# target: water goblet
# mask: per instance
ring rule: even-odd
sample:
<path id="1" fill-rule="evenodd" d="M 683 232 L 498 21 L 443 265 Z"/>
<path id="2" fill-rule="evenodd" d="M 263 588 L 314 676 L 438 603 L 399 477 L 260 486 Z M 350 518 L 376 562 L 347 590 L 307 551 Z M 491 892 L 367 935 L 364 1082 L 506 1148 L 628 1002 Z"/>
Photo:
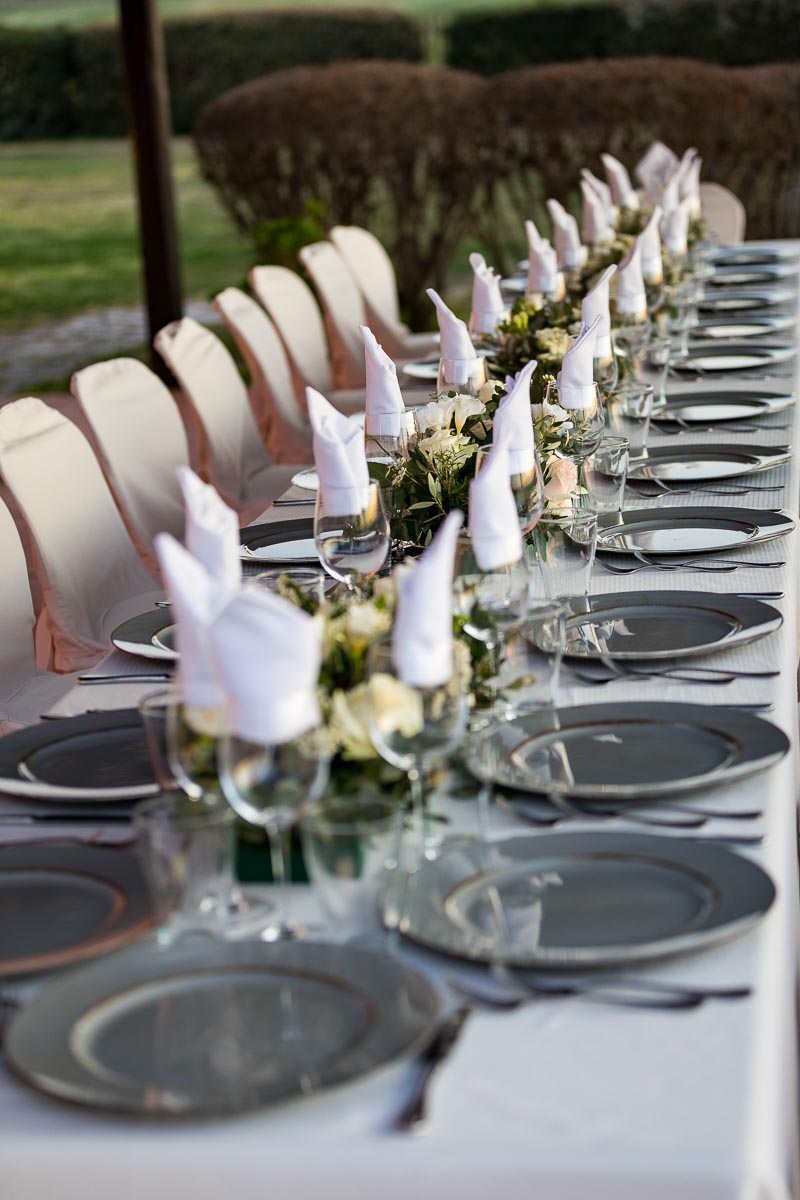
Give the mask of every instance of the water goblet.
<path id="1" fill-rule="evenodd" d="M 200 800 L 209 796 L 220 797 L 216 755 L 218 739 L 225 729 L 224 714 L 217 710 L 199 710 L 186 706 L 176 688 L 166 688 L 150 694 L 139 703 L 139 713 L 143 724 L 148 751 L 158 783 L 166 791 L 178 789 L 191 799 Z"/>
<path id="2" fill-rule="evenodd" d="M 622 508 L 629 464 L 630 444 L 626 437 L 610 436 L 603 439 L 596 451 L 586 460 L 585 475 L 589 504 L 597 512 L 619 513 Z"/>
<path id="3" fill-rule="evenodd" d="M 517 509 L 520 528 L 524 535 L 529 533 L 535 526 L 544 508 L 544 485 L 541 467 L 538 456 L 534 449 L 532 461 L 527 471 L 512 471 L 510 478 L 511 487 Z M 492 451 L 492 446 L 478 448 L 476 456 L 476 474 L 487 465 Z"/>
<path id="4" fill-rule="evenodd" d="M 557 426 L 561 441 L 560 454 L 575 461 L 578 471 L 578 483 L 582 485 L 583 462 L 596 448 L 602 439 L 606 420 L 604 408 L 599 389 L 596 383 L 581 389 L 580 399 L 571 395 L 568 405 L 561 403 L 557 384 L 550 382 L 546 394 L 546 401 L 553 404 L 559 404 L 569 413 L 570 421 Z"/>
<path id="5" fill-rule="evenodd" d="M 323 603 L 325 598 L 325 576 L 323 571 L 317 568 L 279 567 L 263 571 L 247 580 L 246 586 L 256 586 L 289 599 L 312 612 L 317 610 Z"/>
<path id="6" fill-rule="evenodd" d="M 617 354 L 612 337 L 609 352 L 603 355 L 596 355 L 593 359 L 593 379 L 602 393 L 606 394 L 613 391 L 617 385 L 619 377 L 619 367 Z"/>
<path id="7" fill-rule="evenodd" d="M 488 378 L 485 356 L 478 356 L 472 359 L 440 359 L 437 376 L 437 393 L 444 394 L 450 392 L 477 397 Z"/>
<path id="8" fill-rule="evenodd" d="M 533 547 L 545 595 L 557 599 L 588 596 L 590 588 L 591 573 L 597 544 L 598 520 L 596 511 L 570 503 L 559 506 L 548 505 L 533 534 Z"/>
<path id="9" fill-rule="evenodd" d="M 362 581 L 376 574 L 386 562 L 390 547 L 390 527 L 378 485 L 372 481 L 365 490 L 362 505 L 358 511 L 341 513 L 333 511 L 347 505 L 327 502 L 321 488 L 317 495 L 314 530 L 317 552 L 325 571 L 355 594 L 360 594 Z M 351 500 L 348 507 L 354 507 Z"/>

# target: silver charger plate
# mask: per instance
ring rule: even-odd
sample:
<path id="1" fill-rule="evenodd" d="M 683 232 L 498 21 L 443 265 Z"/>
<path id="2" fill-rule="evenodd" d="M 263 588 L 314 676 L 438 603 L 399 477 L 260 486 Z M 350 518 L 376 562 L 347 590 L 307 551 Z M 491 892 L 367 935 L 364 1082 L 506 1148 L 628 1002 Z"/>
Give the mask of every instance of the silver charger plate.
<path id="1" fill-rule="evenodd" d="M 436 991 L 420 974 L 393 958 L 352 947 L 299 940 L 269 944 L 256 942 L 175 944 L 167 955 L 150 945 L 140 945 L 56 981 L 13 1017 L 4 1037 L 4 1058 L 14 1072 L 33 1087 L 60 1099 L 107 1110 L 155 1116 L 196 1116 L 238 1112 L 299 1096 L 304 1076 L 316 1091 L 357 1078 L 393 1060 L 419 1051 L 435 1032 L 440 1015 Z M 282 1041 L 289 995 L 299 1038 Z"/>
<path id="2" fill-rule="evenodd" d="M 172 614 L 170 609 L 157 608 L 129 619 L 119 625 L 111 634 L 111 642 L 117 648 L 125 652 L 139 657 L 169 662 L 175 662 L 178 658 L 175 643 L 175 628 Z"/>
<path id="3" fill-rule="evenodd" d="M 783 315 L 781 316 L 762 316 L 701 318 L 696 328 L 696 336 L 717 339 L 735 339 L 767 336 L 795 328 L 797 318 L 793 315 Z"/>
<path id="4" fill-rule="evenodd" d="M 546 970 L 603 969 L 697 951 L 739 935 L 754 926 L 770 909 L 776 894 L 772 880 L 759 865 L 723 847 L 647 834 L 571 831 L 499 838 L 487 846 L 463 845 L 426 864 L 418 871 L 403 932 L 409 939 L 435 951 L 479 962 L 502 961 L 516 966 Z"/>
<path id="5" fill-rule="evenodd" d="M 0 846 L 0 976 L 7 977 L 63 967 L 115 950 L 147 933 L 156 921 L 149 890 L 136 852 L 123 846 L 84 845 L 78 842 L 38 841 Z"/>
<path id="6" fill-rule="evenodd" d="M 565 656 L 582 659 L 633 661 L 656 659 L 681 659 L 722 650 L 757 640 L 780 628 L 784 619 L 778 610 L 761 601 L 739 596 L 686 591 L 659 591 L 653 592 L 635 592 L 592 595 L 585 600 L 588 611 L 582 609 L 583 601 L 573 600 L 568 603 L 574 611 L 566 620 Z"/>
<path id="7" fill-rule="evenodd" d="M 716 249 L 712 261 L 719 266 L 736 266 L 760 264 L 769 264 L 790 261 L 797 264 L 800 260 L 800 256 L 796 245 L 780 245 L 773 243 L 724 244 Z"/>
<path id="8" fill-rule="evenodd" d="M 293 485 L 302 489 L 317 492 L 319 489 L 319 478 L 316 469 L 312 468 L 307 468 L 298 472 L 292 477 L 291 482 Z"/>
<path id="9" fill-rule="evenodd" d="M 657 415 L 657 421 L 676 421 L 698 423 L 733 421 L 769 415 L 787 409 L 795 403 L 795 394 L 777 393 L 754 389 L 745 391 L 695 391 L 667 396 L 666 404 L 659 409 Z"/>
<path id="10" fill-rule="evenodd" d="M 401 363 L 400 368 L 407 377 L 427 382 L 437 382 L 440 358 L 437 357 L 428 359 Z M 474 350 L 475 357 L 487 357 L 489 353 L 489 348 L 476 346 Z"/>
<path id="11" fill-rule="evenodd" d="M 715 289 L 699 301 L 698 307 L 700 312 L 727 313 L 747 312 L 792 303 L 796 298 L 795 288 L 783 286 L 775 286 L 770 288 L 756 289 L 752 290 L 736 289 L 728 291 Z"/>
<path id="12" fill-rule="evenodd" d="M 304 564 L 319 565 L 319 560 L 314 537 L 298 537 L 279 541 L 258 547 L 242 547 L 241 554 L 242 558 L 247 561 L 257 560 L 266 564 Z"/>
<path id="13" fill-rule="evenodd" d="M 759 369 L 768 370 L 770 366 L 786 362 L 795 357 L 796 351 L 793 346 L 762 346 L 749 343 L 740 344 L 736 343 L 721 344 L 709 341 L 692 343 L 688 355 L 685 359 L 671 363 L 671 370 L 691 373 L 730 372 Z"/>
<path id="14" fill-rule="evenodd" d="M 669 446 L 648 448 L 644 457 L 631 461 L 628 477 L 633 480 L 657 479 L 672 482 L 702 482 L 757 473 L 785 464 L 791 460 L 791 450 L 787 447 L 749 446 L 745 448 L 730 444 Z"/>
<path id="15" fill-rule="evenodd" d="M 509 277 L 502 278 L 500 282 L 501 289 L 509 294 L 520 295 L 524 295 L 527 287 L 527 274 L 521 274 Z"/>
<path id="16" fill-rule="evenodd" d="M 786 261 L 742 264 L 732 263 L 715 265 L 714 273 L 706 282 L 712 285 L 730 288 L 764 283 L 794 277 L 800 272 L 800 262 L 794 258 Z"/>
<path id="17" fill-rule="evenodd" d="M 716 505 L 658 509 L 626 510 L 619 514 L 599 514 L 598 551 L 630 554 L 636 552 L 659 555 L 702 553 L 731 550 L 785 535 L 794 528 L 794 521 L 784 513 L 763 509 L 749 509 Z"/>
<path id="18" fill-rule="evenodd" d="M 678 703 L 611 702 L 557 709 L 544 708 L 473 734 L 465 745 L 464 760 L 469 771 L 481 781 L 537 794 L 557 794 L 582 800 L 644 803 L 706 787 L 715 787 L 765 770 L 780 760 L 790 748 L 786 736 L 776 726 L 748 712 L 719 706 Z"/>

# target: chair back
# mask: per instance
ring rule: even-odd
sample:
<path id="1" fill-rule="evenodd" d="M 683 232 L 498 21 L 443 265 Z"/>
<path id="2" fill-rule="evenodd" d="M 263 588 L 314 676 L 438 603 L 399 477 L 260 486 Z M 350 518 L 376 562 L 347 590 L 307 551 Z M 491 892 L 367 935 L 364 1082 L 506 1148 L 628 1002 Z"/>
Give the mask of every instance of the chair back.
<path id="1" fill-rule="evenodd" d="M 35 621 L 25 554 L 16 525 L 6 504 L 0 499 L 0 558 L 3 564 L 3 585 L 0 589 L 0 694 L 7 698 L 22 684 L 35 675 L 37 669 L 34 648 L 34 629 Z"/>
<path id="2" fill-rule="evenodd" d="M 168 532 L 181 540 L 184 530 L 184 512 L 176 468 L 189 465 L 189 449 L 185 430 L 176 403 L 168 388 L 146 365 L 136 359 L 118 358 L 92 365 L 72 375 L 71 390 L 79 403 L 97 441 L 105 474 L 120 509 L 150 548 L 158 532 Z"/>
<path id="3" fill-rule="evenodd" d="M 369 323 L 391 356 L 401 356 L 403 349 L 403 339 L 407 331 L 401 320 L 396 274 L 391 260 L 380 240 L 368 230 L 357 226 L 335 226 L 330 232 L 329 236 L 356 282 L 365 303 Z"/>
<path id="4" fill-rule="evenodd" d="M 367 313 L 361 293 L 343 258 L 331 242 L 325 241 L 305 246 L 299 253 L 299 257 L 309 274 L 322 304 L 328 332 L 334 385 L 334 389 L 352 389 L 366 386 L 366 374 L 363 342 L 359 326 L 367 324 Z"/>
<path id="5" fill-rule="evenodd" d="M 310 385 L 327 395 L 334 388 L 325 329 L 319 307 L 313 293 L 306 283 L 294 272 L 280 266 L 257 266 L 250 272 L 249 281 L 254 293 L 269 315 L 280 335 L 292 368 L 297 394 L 303 397 L 305 386 Z"/>
<path id="6" fill-rule="evenodd" d="M 155 591 L 154 583 L 144 568 L 127 533 L 103 474 L 86 438 L 73 423 L 37 398 L 27 397 L 0 408 L 0 472 L 21 509 L 32 534 L 47 615 L 53 636 L 55 669 L 69 670 L 95 660 L 98 650 L 108 649 L 108 620 L 111 610 L 125 599 Z"/>
<path id="7" fill-rule="evenodd" d="M 298 403 L 292 380 L 291 368 L 278 332 L 262 307 L 239 289 L 230 286 L 216 296 L 214 306 L 224 319 L 246 362 L 252 378 L 251 397 L 253 411 L 260 434 L 275 462 L 297 461 L 298 447 L 307 455 L 311 449 L 310 426 L 305 412 Z"/>
<path id="8" fill-rule="evenodd" d="M 208 466 L 212 482 L 236 508 L 248 497 L 251 483 L 269 466 L 269 460 L 252 414 L 246 387 L 228 350 L 218 337 L 192 318 L 186 317 L 161 329 L 154 339 L 155 346 L 174 374 L 203 427 L 207 443 Z"/>
<path id="9" fill-rule="evenodd" d="M 703 215 L 710 232 L 714 234 L 723 242 L 737 243 L 744 240 L 746 227 L 746 211 L 744 205 L 734 193 L 722 185 L 711 182 L 703 182 L 700 186 L 700 192 Z"/>

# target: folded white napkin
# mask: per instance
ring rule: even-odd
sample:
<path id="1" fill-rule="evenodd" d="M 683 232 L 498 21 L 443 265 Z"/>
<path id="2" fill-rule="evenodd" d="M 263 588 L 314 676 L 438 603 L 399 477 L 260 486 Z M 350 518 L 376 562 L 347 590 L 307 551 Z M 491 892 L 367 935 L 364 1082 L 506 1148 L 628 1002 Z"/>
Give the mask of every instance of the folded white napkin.
<path id="1" fill-rule="evenodd" d="M 523 543 L 516 504 L 511 485 L 511 472 L 506 437 L 495 437 L 491 453 L 488 460 L 469 485 L 469 529 L 474 556 L 481 571 L 490 571 L 518 562 L 523 552 Z"/>
<path id="2" fill-rule="evenodd" d="M 663 187 L 669 176 L 679 166 L 679 159 L 670 148 L 660 141 L 653 142 L 635 168 L 635 174 L 644 187 L 650 200 L 654 202 L 658 201 Z"/>
<path id="3" fill-rule="evenodd" d="M 588 245 L 594 246 L 609 241 L 614 234 L 604 202 L 591 186 L 582 178 L 581 183 L 581 190 L 583 199 L 582 218 L 582 233 L 583 241 Z"/>
<path id="4" fill-rule="evenodd" d="M 641 262 L 642 252 L 642 241 L 640 236 L 636 240 L 627 254 L 618 267 L 617 282 L 616 307 L 619 314 L 633 317 L 639 321 L 645 321 L 647 317 L 647 301 Z"/>
<path id="5" fill-rule="evenodd" d="M 395 364 L 383 349 L 369 328 L 362 325 L 360 329 L 364 343 L 366 375 L 365 406 L 366 410 L 365 427 L 366 435 L 400 437 L 405 423 L 405 406 L 399 384 Z"/>
<path id="6" fill-rule="evenodd" d="M 224 587 L 233 590 L 240 586 L 242 575 L 240 553 L 239 521 L 237 515 L 222 499 L 212 486 L 205 483 L 188 467 L 179 466 L 178 476 L 186 511 L 185 542 L 189 551 L 202 565 L 212 578 Z"/>
<path id="7" fill-rule="evenodd" d="M 348 515 L 362 511 L 367 500 L 369 487 L 369 477 L 365 450 L 363 429 L 333 407 L 322 394 L 308 386 L 306 392 L 309 417 L 313 432 L 313 453 L 326 512 L 330 515 Z"/>
<path id="8" fill-rule="evenodd" d="M 517 373 L 510 388 L 498 403 L 493 422 L 494 436 L 505 444 L 508 454 L 510 474 L 529 474 L 535 462 L 535 440 L 531 406 L 530 383 L 537 364 L 533 359 Z"/>
<path id="9" fill-rule="evenodd" d="M 677 168 L 665 182 L 660 194 L 660 205 L 662 209 L 662 231 L 666 221 L 667 217 L 676 209 L 680 201 L 680 178 L 679 169 Z"/>
<path id="10" fill-rule="evenodd" d="M 321 722 L 317 690 L 321 662 L 323 623 L 272 592 L 253 588 L 242 590 L 228 601 L 209 627 L 210 649 L 223 692 L 228 730 L 243 739 L 266 745 L 277 745 L 292 740 Z"/>
<path id="11" fill-rule="evenodd" d="M 639 197 L 631 181 L 628 171 L 620 161 L 608 153 L 602 153 L 601 157 L 614 202 L 617 206 L 633 210 L 638 210 L 640 206 Z"/>
<path id="12" fill-rule="evenodd" d="M 616 265 L 610 265 L 602 274 L 584 298 L 582 302 L 582 324 L 590 326 L 598 319 L 594 357 L 600 359 L 606 359 L 612 353 L 611 340 L 611 326 L 609 300 L 609 284 L 616 272 Z"/>
<path id="13" fill-rule="evenodd" d="M 224 697 L 210 653 L 209 632 L 211 622 L 232 592 L 208 572 L 199 561 L 169 534 L 161 533 L 155 539 L 155 547 L 166 590 L 172 604 L 172 613 L 176 627 L 176 645 L 178 656 L 176 683 L 184 704 L 196 712 L 211 712 L 222 709 Z"/>
<path id="14" fill-rule="evenodd" d="M 643 277 L 646 283 L 655 286 L 660 286 L 663 281 L 663 266 L 659 226 L 663 215 L 660 206 L 656 205 L 647 223 L 640 236 L 641 250 L 641 265 Z"/>
<path id="15" fill-rule="evenodd" d="M 702 166 L 702 159 L 696 153 L 689 167 L 681 181 L 680 188 L 680 198 L 690 201 L 690 218 L 695 219 L 702 217 L 702 206 L 700 188 L 700 181 Z"/>
<path id="16" fill-rule="evenodd" d="M 540 238 L 537 242 L 529 241 L 529 261 L 525 295 L 532 297 L 540 296 L 553 300 L 559 300 L 564 297 L 566 288 L 563 273 L 559 271 L 556 252 L 547 240 Z"/>
<path id="17" fill-rule="evenodd" d="M 555 199 L 548 199 L 547 206 L 553 225 L 555 246 L 559 268 L 569 272 L 580 269 L 586 262 L 589 253 L 582 243 L 576 219 Z"/>
<path id="18" fill-rule="evenodd" d="M 603 203 L 609 221 L 613 223 L 617 215 L 615 204 L 610 186 L 587 168 L 582 168 L 580 173 L 582 181 L 587 184 Z"/>
<path id="19" fill-rule="evenodd" d="M 493 334 L 498 324 L 507 312 L 500 290 L 500 276 L 486 264 L 484 256 L 474 251 L 468 258 L 473 271 L 472 301 L 469 331 L 476 334 Z"/>
<path id="20" fill-rule="evenodd" d="M 663 218 L 661 227 L 665 249 L 671 254 L 677 257 L 683 257 L 688 252 L 688 236 L 692 200 L 687 198 L 679 202 L 676 207 Z"/>
<path id="21" fill-rule="evenodd" d="M 464 518 L 460 511 L 451 511 L 442 524 L 430 544 L 414 565 L 396 570 L 394 576 L 397 595 L 392 638 L 392 650 L 394 663 L 401 681 L 412 687 L 439 687 L 451 678 L 453 667 L 453 581 L 456 544 Z"/>
<path id="22" fill-rule="evenodd" d="M 441 358 L 445 365 L 445 378 L 454 384 L 467 383 L 477 356 L 466 325 L 463 321 L 457 318 L 434 289 L 428 288 L 426 292 L 436 308 L 441 341 Z"/>
<path id="23" fill-rule="evenodd" d="M 564 355 L 561 370 L 557 378 L 559 401 L 562 407 L 568 410 L 585 408 L 596 392 L 593 376 L 593 363 L 597 332 L 601 317 L 596 316 L 591 325 L 582 324 L 579 332 Z"/>

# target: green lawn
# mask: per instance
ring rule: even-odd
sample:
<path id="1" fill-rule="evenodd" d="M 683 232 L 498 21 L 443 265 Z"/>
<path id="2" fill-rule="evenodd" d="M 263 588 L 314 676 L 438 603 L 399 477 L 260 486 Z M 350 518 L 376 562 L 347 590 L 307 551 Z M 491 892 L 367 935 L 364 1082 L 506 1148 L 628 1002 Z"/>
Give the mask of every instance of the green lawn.
<path id="1" fill-rule="evenodd" d="M 3 214 L 3 236 L 0 240 L 0 325 L 9 330 L 40 319 L 61 317 L 90 308 L 137 303 L 140 298 L 139 260 L 134 197 L 128 144 L 125 140 L 103 141 L 77 141 L 0 144 L 0 210 Z M 188 297 L 205 296 L 241 279 L 252 260 L 248 242 L 238 235 L 209 187 L 200 178 L 189 141 L 175 139 L 174 162 L 185 292 Z"/>

